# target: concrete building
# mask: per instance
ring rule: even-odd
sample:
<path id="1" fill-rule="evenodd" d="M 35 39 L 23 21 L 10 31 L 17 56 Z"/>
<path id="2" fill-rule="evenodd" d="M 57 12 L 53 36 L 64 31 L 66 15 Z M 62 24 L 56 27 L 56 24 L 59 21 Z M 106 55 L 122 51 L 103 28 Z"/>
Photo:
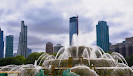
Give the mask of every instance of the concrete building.
<path id="1" fill-rule="evenodd" d="M 69 21 L 69 44 L 71 47 L 72 43 L 73 34 L 77 34 L 78 36 L 78 16 L 76 17 L 71 17 Z"/>
<path id="2" fill-rule="evenodd" d="M 27 27 L 24 23 L 24 21 L 21 21 L 21 30 L 19 38 L 19 43 L 18 47 L 17 54 L 20 55 L 24 56 L 26 59 L 27 55 Z"/>
<path id="3" fill-rule="evenodd" d="M 51 42 L 47 42 L 46 45 L 46 53 L 51 54 L 53 54 L 53 44 Z"/>
<path id="4" fill-rule="evenodd" d="M 0 27 L 0 59 L 4 57 L 4 43 L 3 36 L 3 32 Z"/>
<path id="5" fill-rule="evenodd" d="M 133 54 L 133 37 L 128 37 L 130 38 L 126 38 L 125 41 L 121 42 L 123 43 L 118 43 L 114 45 L 110 45 L 110 52 L 117 52 L 121 54 L 125 57 L 128 57 Z"/>
<path id="6" fill-rule="evenodd" d="M 54 53 L 57 53 L 60 49 L 60 48 L 64 47 L 60 44 L 56 44 L 58 45 L 54 46 Z"/>
<path id="7" fill-rule="evenodd" d="M 118 46 L 119 46 L 118 49 L 120 51 L 115 51 L 118 52 L 124 56 L 125 57 L 126 57 L 125 44 L 126 43 L 119 43 Z"/>
<path id="8" fill-rule="evenodd" d="M 13 35 L 8 35 L 10 36 L 6 36 L 6 50 L 5 57 L 13 57 Z"/>
<path id="9" fill-rule="evenodd" d="M 96 26 L 97 40 L 97 46 L 101 47 L 105 52 L 108 52 L 109 50 L 109 29 L 106 21 L 99 21 L 97 25 Z"/>
<path id="10" fill-rule="evenodd" d="M 28 48 L 27 49 L 27 57 L 32 53 L 32 49 Z"/>

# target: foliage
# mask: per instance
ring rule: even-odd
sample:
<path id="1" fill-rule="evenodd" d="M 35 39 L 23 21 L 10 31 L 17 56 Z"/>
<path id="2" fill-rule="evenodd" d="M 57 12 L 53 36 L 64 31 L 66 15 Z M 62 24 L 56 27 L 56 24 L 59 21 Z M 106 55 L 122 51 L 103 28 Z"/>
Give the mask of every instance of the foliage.
<path id="1" fill-rule="evenodd" d="M 133 66 L 133 54 L 130 56 L 125 58 L 129 66 Z"/>
<path id="2" fill-rule="evenodd" d="M 24 58 L 24 56 L 19 56 L 19 55 L 15 57 L 8 57 L 0 59 L 0 66 L 12 65 L 13 64 L 17 65 L 28 64 L 34 64 L 35 60 L 37 60 L 39 57 L 40 56 L 46 52 L 40 52 L 42 53 L 33 52 L 35 53 L 31 53 L 27 58 Z"/>
<path id="3" fill-rule="evenodd" d="M 112 52 L 108 52 L 110 51 L 106 52 L 107 53 L 112 54 Z"/>
<path id="4" fill-rule="evenodd" d="M 3 66 L 8 65 L 13 63 L 11 62 L 15 59 L 12 57 L 6 57 L 8 58 L 4 58 L 0 59 L 0 65 Z"/>
<path id="5" fill-rule="evenodd" d="M 56 56 L 57 53 L 52 53 L 54 54 L 49 54 L 55 56 Z"/>
<path id="6" fill-rule="evenodd" d="M 34 64 L 35 60 L 37 60 L 43 53 L 44 52 L 38 53 L 39 52 L 35 52 L 31 54 L 30 54 L 25 61 L 25 64 Z"/>
<path id="7" fill-rule="evenodd" d="M 23 56 L 17 56 L 15 57 L 8 57 L 1 59 L 0 60 L 0 66 L 11 65 L 11 64 L 20 65 L 24 63 L 25 59 Z"/>
<path id="8" fill-rule="evenodd" d="M 24 61 L 27 59 L 23 57 L 25 56 L 19 56 L 19 55 L 13 58 L 15 59 L 11 62 L 13 63 L 11 64 L 20 65 L 24 64 Z"/>

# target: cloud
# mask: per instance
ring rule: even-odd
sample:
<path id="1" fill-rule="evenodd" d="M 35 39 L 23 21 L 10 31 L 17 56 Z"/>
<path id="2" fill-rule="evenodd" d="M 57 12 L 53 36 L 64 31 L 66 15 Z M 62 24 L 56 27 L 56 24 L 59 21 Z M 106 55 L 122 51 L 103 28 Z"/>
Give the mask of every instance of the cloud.
<path id="1" fill-rule="evenodd" d="M 117 32 L 114 34 L 110 36 L 110 39 L 111 43 L 115 44 L 113 43 L 119 43 L 125 40 L 125 38 L 130 37 L 133 35 L 128 31 L 124 31 L 122 32 L 118 33 L 120 32 L 117 33 Z"/>
<path id="2" fill-rule="evenodd" d="M 63 45 L 68 45 L 69 43 L 69 17 L 78 15 L 79 17 L 79 29 L 82 35 L 83 33 L 85 37 L 89 44 L 95 45 L 96 43 L 96 24 L 97 24 L 99 20 L 104 20 L 108 22 L 110 33 L 109 31 L 110 37 L 110 42 L 114 44 L 114 43 L 121 42 L 126 37 L 132 36 L 133 34 L 132 28 L 133 30 L 132 23 L 133 18 L 132 1 L 130 0 L 102 0 L 52 0 L 38 0 L 40 1 L 34 0 L 11 0 L 13 1 L 7 0 L 1 0 L 0 7 L 0 26 L 4 32 L 4 36 L 11 35 L 9 34 L 14 35 L 15 40 L 14 41 L 14 51 L 15 53 L 17 49 L 19 33 L 21 28 L 21 20 L 24 20 L 26 25 L 28 26 L 28 47 L 32 49 L 34 50 L 32 51 L 45 51 L 45 46 L 46 42 L 52 42 L 55 46 L 55 44 L 60 43 Z"/>

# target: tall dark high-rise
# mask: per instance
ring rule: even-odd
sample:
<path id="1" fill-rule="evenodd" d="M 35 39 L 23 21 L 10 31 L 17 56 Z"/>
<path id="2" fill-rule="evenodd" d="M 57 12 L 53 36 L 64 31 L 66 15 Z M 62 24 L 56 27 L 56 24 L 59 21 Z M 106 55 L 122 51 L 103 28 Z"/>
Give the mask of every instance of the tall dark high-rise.
<path id="1" fill-rule="evenodd" d="M 47 42 L 46 45 L 46 53 L 51 54 L 53 54 L 53 44 L 51 42 Z"/>
<path id="2" fill-rule="evenodd" d="M 69 21 L 69 44 L 71 47 L 72 43 L 73 34 L 77 34 L 78 36 L 78 16 L 76 17 L 71 17 Z"/>
<path id="3" fill-rule="evenodd" d="M 97 26 L 96 24 L 96 26 L 97 40 L 97 46 L 101 47 L 105 52 L 109 51 L 109 29 L 106 21 L 99 21 Z"/>
<path id="4" fill-rule="evenodd" d="M 4 45 L 3 36 L 3 32 L 0 27 L 0 59 L 3 58 L 4 54 Z"/>
<path id="5" fill-rule="evenodd" d="M 8 35 L 10 36 L 6 36 L 6 52 L 5 57 L 13 57 L 13 35 Z"/>
<path id="6" fill-rule="evenodd" d="M 21 55 L 25 57 L 26 59 L 27 55 L 27 27 L 24 23 L 24 21 L 21 21 L 21 30 L 19 38 L 19 43 L 17 53 L 17 55 Z"/>

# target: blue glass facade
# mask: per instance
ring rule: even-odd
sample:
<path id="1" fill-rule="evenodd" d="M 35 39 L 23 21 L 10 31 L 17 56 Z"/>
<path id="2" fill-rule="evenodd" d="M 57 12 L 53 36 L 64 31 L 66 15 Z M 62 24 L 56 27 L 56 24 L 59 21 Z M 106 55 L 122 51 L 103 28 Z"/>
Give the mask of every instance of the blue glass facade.
<path id="1" fill-rule="evenodd" d="M 4 45 L 3 36 L 3 32 L 0 27 L 0 59 L 3 58 L 4 50 Z"/>
<path id="2" fill-rule="evenodd" d="M 27 57 L 32 53 L 32 49 L 27 48 Z"/>
<path id="3" fill-rule="evenodd" d="M 11 35 L 7 36 L 6 37 L 6 52 L 5 57 L 13 57 L 13 36 Z"/>
<path id="4" fill-rule="evenodd" d="M 71 47 L 72 43 L 73 34 L 77 34 L 78 36 L 78 17 L 71 17 L 69 21 L 69 44 Z"/>
<path id="5" fill-rule="evenodd" d="M 96 26 L 97 40 L 97 46 L 101 47 L 105 52 L 109 51 L 109 29 L 106 21 L 99 21 L 97 26 L 96 24 Z"/>

